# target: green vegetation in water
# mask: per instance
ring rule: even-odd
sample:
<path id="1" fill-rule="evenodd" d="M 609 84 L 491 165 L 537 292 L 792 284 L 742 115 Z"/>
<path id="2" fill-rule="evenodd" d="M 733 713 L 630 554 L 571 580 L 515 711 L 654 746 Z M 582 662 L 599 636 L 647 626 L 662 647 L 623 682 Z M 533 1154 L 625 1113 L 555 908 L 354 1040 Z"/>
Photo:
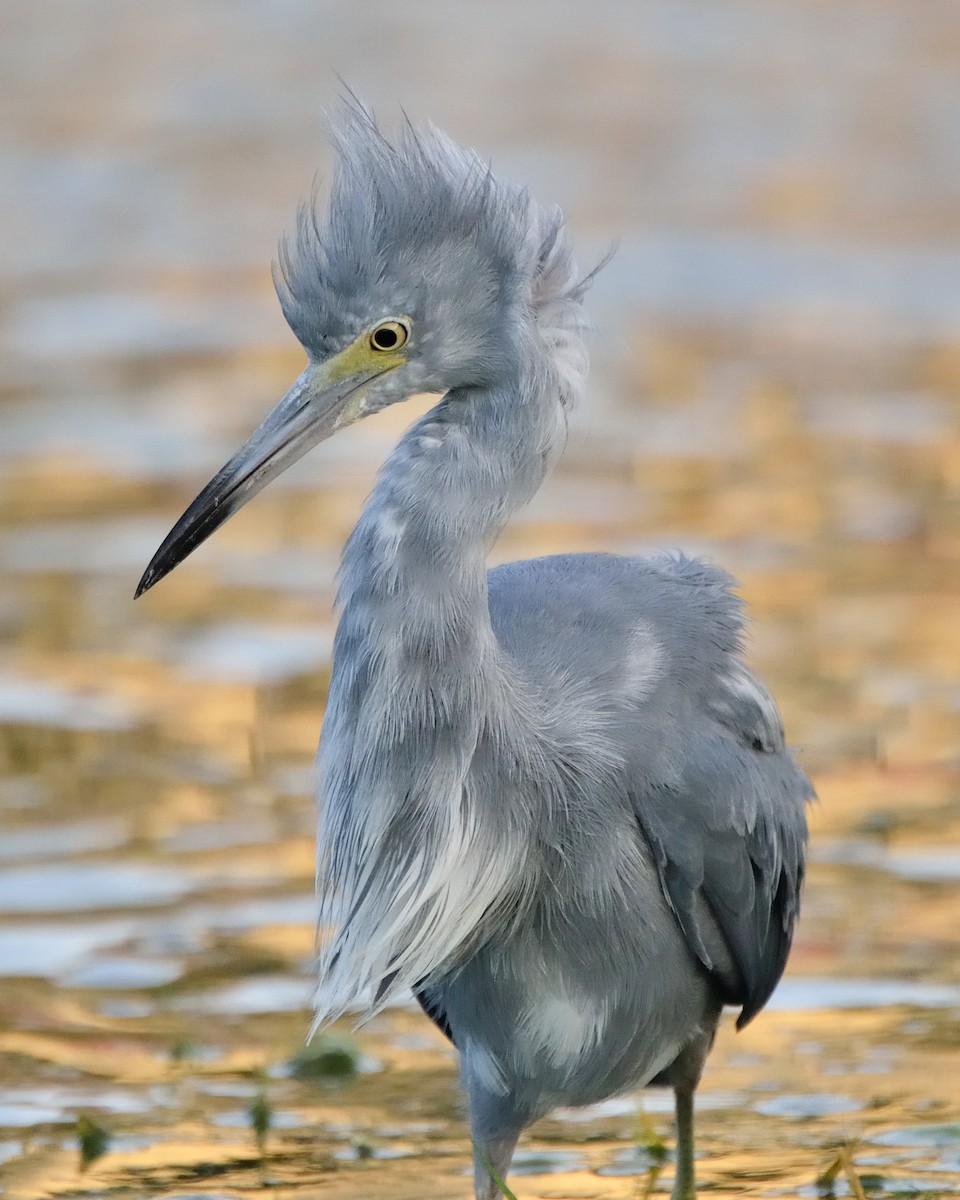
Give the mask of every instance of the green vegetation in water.
<path id="1" fill-rule="evenodd" d="M 257 1146 L 261 1156 L 265 1154 L 267 1137 L 271 1128 L 273 1112 L 263 1084 L 261 1083 L 249 1106 L 248 1111 L 251 1127 L 254 1133 Z"/>
<path id="2" fill-rule="evenodd" d="M 655 1190 L 664 1165 L 669 1157 L 669 1152 L 666 1142 L 655 1129 L 648 1113 L 642 1107 L 638 1114 L 638 1126 L 637 1145 L 645 1154 L 649 1162 L 642 1195 L 644 1200 L 648 1200 Z"/>
<path id="3" fill-rule="evenodd" d="M 494 1181 L 505 1200 L 517 1200 L 515 1193 L 511 1190 L 505 1181 L 497 1172 L 487 1157 L 474 1141 L 473 1146 L 474 1151 L 481 1163 Z"/>
<path id="4" fill-rule="evenodd" d="M 638 1129 L 637 1144 L 644 1151 L 651 1161 L 651 1164 L 658 1168 L 665 1163 L 669 1155 L 667 1144 L 654 1127 L 647 1112 L 641 1108 L 638 1114 Z"/>
<path id="5" fill-rule="evenodd" d="M 360 1055 L 358 1047 L 351 1039 L 331 1034 L 317 1037 L 291 1059 L 289 1065 L 294 1075 L 302 1080 L 330 1084 L 342 1084 L 350 1081 L 357 1073 Z"/>
<path id="6" fill-rule="evenodd" d="M 853 1155 L 857 1142 L 843 1142 L 837 1148 L 836 1154 L 827 1167 L 817 1178 L 815 1182 L 818 1191 L 822 1196 L 831 1197 L 835 1194 L 835 1184 L 838 1177 L 842 1174 L 846 1179 L 851 1195 L 857 1200 L 866 1200 L 863 1182 L 856 1169 L 853 1159 Z"/>
<path id="7" fill-rule="evenodd" d="M 77 1118 L 76 1133 L 80 1157 L 79 1168 L 82 1174 L 94 1162 L 107 1152 L 110 1142 L 110 1135 L 108 1131 L 86 1116 L 82 1115 Z"/>
<path id="8" fill-rule="evenodd" d="M 185 1062 L 192 1058 L 196 1051 L 194 1043 L 185 1036 L 176 1040 L 172 1045 L 170 1049 L 170 1061 L 177 1064 Z"/>

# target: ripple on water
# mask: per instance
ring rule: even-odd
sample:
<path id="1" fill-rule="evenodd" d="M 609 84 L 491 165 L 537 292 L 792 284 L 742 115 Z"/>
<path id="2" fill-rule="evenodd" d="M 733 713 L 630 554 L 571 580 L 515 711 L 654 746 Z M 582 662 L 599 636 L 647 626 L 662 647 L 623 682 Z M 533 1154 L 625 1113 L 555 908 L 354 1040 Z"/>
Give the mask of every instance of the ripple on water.
<path id="1" fill-rule="evenodd" d="M 229 585 L 290 593 L 303 592 L 322 594 L 332 588 L 339 562 L 338 556 L 312 546 L 309 553 L 294 549 L 258 550 L 254 553 L 230 546 L 230 552 L 212 553 L 212 568 L 220 580 Z"/>
<path id="2" fill-rule="evenodd" d="M 182 1193 L 172 1194 L 168 1193 L 158 1194 L 148 1198 L 148 1200 L 241 1200 L 241 1198 L 235 1194 L 204 1192 L 200 1193 Z"/>
<path id="3" fill-rule="evenodd" d="M 132 921 L 112 920 L 86 924 L 40 925 L 0 925 L 0 976 L 57 977 L 82 962 L 93 951 L 123 942 L 133 934 L 136 925 Z"/>
<path id="4" fill-rule="evenodd" d="M 586 1170 L 587 1164 L 582 1155 L 575 1151 L 562 1149 L 528 1149 L 519 1151 L 515 1154 L 511 1168 L 511 1175 L 536 1175 Z"/>
<path id="5" fill-rule="evenodd" d="M 262 320 L 262 307 L 243 293 L 225 295 L 217 305 L 204 304 L 200 299 L 180 296 L 175 301 L 138 292 L 96 292 L 89 290 L 82 294 L 24 297 L 9 317 L 8 335 L 13 345 L 26 356 L 44 359 L 50 356 L 73 359 L 190 352 L 199 353 L 255 344 L 257 324 Z"/>
<path id="6" fill-rule="evenodd" d="M 104 1016 L 125 1019 L 140 1019 L 150 1016 L 155 1010 L 155 1006 L 146 1000 L 140 998 L 120 997 L 108 997 L 95 1006 L 97 1012 Z"/>
<path id="7" fill-rule="evenodd" d="M 66 1119 L 62 1109 L 47 1106 L 28 1101 L 17 1102 L 16 1098 L 8 1097 L 6 1101 L 0 1101 L 0 1127 L 29 1127 L 37 1125 L 59 1123 Z"/>
<path id="8" fill-rule="evenodd" d="M 920 849 L 890 849 L 872 838 L 853 837 L 824 840 L 811 854 L 818 861 L 837 864 L 869 867 L 888 872 L 912 881 L 931 882 L 950 882 L 960 879 L 960 847 L 948 846 L 936 850 Z"/>
<path id="9" fill-rule="evenodd" d="M 123 517 L 96 521 L 49 522 L 8 530 L 0 544 L 0 562 L 8 573 L 55 572 L 100 576 L 107 574 L 134 576 L 149 559 L 166 532 L 165 522 L 156 520 Z"/>
<path id="10" fill-rule="evenodd" d="M 941 1151 L 933 1167 L 946 1171 L 960 1171 L 960 1122 L 953 1121 L 942 1124 L 925 1124 L 925 1126 L 902 1126 L 897 1129 L 885 1129 L 880 1133 L 872 1134 L 870 1141 L 879 1146 L 906 1146 L 917 1149 Z"/>
<path id="11" fill-rule="evenodd" d="M 131 728 L 136 722 L 128 707 L 123 706 L 112 697 L 85 690 L 69 690 L 42 680 L 5 676 L 0 678 L 0 723 L 18 725 L 43 725 L 84 731 L 101 731 Z"/>
<path id="12" fill-rule="evenodd" d="M 192 678 L 211 678 L 233 682 L 276 682 L 311 672 L 329 663 L 334 639 L 329 631 L 315 627 L 272 626 L 253 622 L 232 622 L 218 625 L 185 639 L 175 650 L 175 656 L 184 673 Z"/>
<path id="13" fill-rule="evenodd" d="M 93 851 L 114 850 L 126 844 L 129 834 L 129 822 L 114 817 L 94 820 L 55 823 L 3 830 L 0 836 L 0 861 L 23 861 L 30 858 L 47 858 L 71 856 Z"/>
<path id="14" fill-rule="evenodd" d="M 193 822 L 180 828 L 160 841 L 163 849 L 174 853 L 208 851 L 240 846 L 268 844 L 277 838 L 276 824 L 266 816 L 245 816 L 242 823 L 236 820 L 206 821 Z"/>
<path id="15" fill-rule="evenodd" d="M 112 1152 L 143 1150 L 159 1144 L 166 1139 L 155 1133 L 124 1133 L 112 1132 L 110 1136 L 110 1143 L 109 1147 Z"/>
<path id="16" fill-rule="evenodd" d="M 309 1120 L 298 1113 L 281 1110 L 272 1110 L 270 1117 L 271 1128 L 282 1129 L 288 1129 L 299 1128 L 310 1124 Z M 237 1109 L 218 1113 L 212 1116 L 213 1123 L 220 1126 L 245 1128 L 251 1125 L 251 1117 L 248 1109 Z"/>
<path id="17" fill-rule="evenodd" d="M 611 1161 L 597 1168 L 596 1173 L 601 1176 L 619 1176 L 646 1175 L 653 1169 L 662 1164 L 664 1156 L 652 1154 L 644 1147 L 635 1145 L 630 1147 L 615 1154 Z"/>
<path id="18" fill-rule="evenodd" d="M 0 1127 L 26 1128 L 39 1125 L 72 1123 L 81 1111 L 94 1110 L 123 1115 L 141 1114 L 150 1111 L 162 1101 L 161 1089 L 149 1089 L 144 1095 L 112 1084 L 99 1088 L 94 1086 L 78 1087 L 54 1086 L 26 1088 L 5 1088 L 0 1103 Z"/>
<path id="19" fill-rule="evenodd" d="M 826 1009 L 876 1008 L 900 1005 L 933 1008 L 948 1008 L 960 1005 L 960 986 L 894 979 L 863 978 L 855 979 L 789 976 L 779 984 L 767 1005 L 767 1009 L 807 1011 Z"/>
<path id="20" fill-rule="evenodd" d="M 252 928 L 273 924 L 315 924 L 317 917 L 317 902 L 311 889 L 300 894 L 275 896 L 233 902 L 229 904 L 208 903 L 198 906 L 195 911 L 195 919 L 211 929 L 222 932 L 242 931 Z"/>
<path id="21" fill-rule="evenodd" d="M 342 1147 L 334 1152 L 333 1158 L 343 1161 L 361 1161 L 369 1159 L 385 1160 L 412 1157 L 418 1153 L 415 1149 L 408 1147 L 384 1146 L 373 1146 L 362 1141 L 350 1146 Z"/>
<path id="22" fill-rule="evenodd" d="M 920 1125 L 900 1127 L 874 1134 L 870 1139 L 874 1143 L 884 1145 L 918 1147 L 947 1147 L 960 1149 L 960 1122 Z"/>
<path id="23" fill-rule="evenodd" d="M 211 434 L 185 395 L 174 385 L 170 390 L 160 387 L 140 390 L 136 404 L 131 404 L 129 390 L 125 387 L 115 396 L 101 388 L 68 398 L 58 391 L 55 395 L 31 394 L 27 400 L 4 407 L 4 435 L 0 442 L 0 464 L 30 460 L 62 460 L 65 452 L 109 475 L 139 480 L 205 476 L 219 465 L 232 447 Z M 119 516 L 113 518 L 121 532 L 124 525 L 145 537 L 150 536 L 150 518 Z M 158 536 L 147 554 L 157 547 L 168 528 L 157 521 Z M 24 532 L 53 527 L 53 523 L 21 526 Z"/>
<path id="24" fill-rule="evenodd" d="M 639 309 L 683 316 L 709 316 L 722 311 L 727 320 L 765 322 L 773 310 L 818 329 L 836 328 L 838 312 L 845 312 L 855 322 L 864 321 L 885 335 L 949 336 L 954 313 L 956 272 L 960 269 L 960 253 L 940 246 L 893 247 L 877 252 L 848 243 L 814 244 L 747 232 L 684 230 L 638 232 L 621 240 L 620 251 L 603 271 L 604 294 Z M 895 395 L 886 402 L 887 419 L 883 437 L 915 440 L 909 426 L 909 409 L 898 415 Z M 928 438 L 933 438 L 948 418 L 941 408 L 932 404 L 921 415 L 921 427 Z M 824 409 L 832 413 L 849 407 L 825 398 Z M 828 294 L 832 300 L 820 307 L 810 299 Z"/>
<path id="25" fill-rule="evenodd" d="M 181 999 L 180 1007 L 191 1010 L 233 1015 L 252 1015 L 293 1011 L 309 1009 L 315 985 L 312 980 L 290 976 L 259 976 L 242 980 L 226 987 L 211 990 L 200 995 L 196 994 Z"/>
<path id="26" fill-rule="evenodd" d="M 183 961 L 172 959 L 149 959 L 130 956 L 117 956 L 95 960 L 79 966 L 60 977 L 57 981 L 66 986 L 82 988 L 132 990 L 156 988 L 171 983 L 182 975 L 184 968 Z"/>
<path id="27" fill-rule="evenodd" d="M 905 879 L 931 882 L 960 880 L 960 848 L 932 852 L 928 851 L 894 851 L 890 853 L 887 865 L 889 870 Z"/>
<path id="28" fill-rule="evenodd" d="M 0 875 L 0 911 L 20 913 L 70 911 L 81 909 L 140 907 L 168 904 L 183 897 L 196 886 L 191 875 L 172 866 L 130 862 L 111 861 L 94 863 L 58 863 L 11 869 Z"/>
<path id="29" fill-rule="evenodd" d="M 257 1093 L 257 1085 L 250 1083 L 219 1079 L 215 1078 L 210 1079 L 199 1077 L 192 1081 L 191 1086 L 194 1090 L 211 1096 L 239 1099 L 252 1099 Z"/>
<path id="30" fill-rule="evenodd" d="M 861 1102 L 850 1097 L 825 1093 L 804 1093 L 800 1094 L 784 1094 L 762 1101 L 755 1105 L 755 1110 L 763 1115 L 793 1118 L 804 1118 L 824 1116 L 860 1110 L 863 1106 Z"/>
<path id="31" fill-rule="evenodd" d="M 632 1117 L 642 1112 L 673 1113 L 674 1107 L 673 1092 L 668 1088 L 652 1088 L 640 1093 L 617 1096 L 587 1106 L 575 1108 L 558 1108 L 552 1113 L 553 1118 L 561 1121 L 578 1124 L 620 1117 Z M 742 1092 L 717 1090 L 710 1092 L 697 1092 L 694 1099 L 697 1111 L 709 1111 L 742 1107 L 748 1100 Z"/>

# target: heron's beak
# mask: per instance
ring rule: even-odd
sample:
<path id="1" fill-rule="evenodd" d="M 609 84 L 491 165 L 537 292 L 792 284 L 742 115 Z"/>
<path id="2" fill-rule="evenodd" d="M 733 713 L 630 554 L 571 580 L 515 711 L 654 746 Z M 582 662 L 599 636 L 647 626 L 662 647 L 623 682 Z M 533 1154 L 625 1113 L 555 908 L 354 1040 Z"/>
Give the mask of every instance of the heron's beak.
<path id="1" fill-rule="evenodd" d="M 160 546 L 140 580 L 135 595 L 139 597 L 173 569 L 243 505 L 307 451 L 362 415 L 363 401 L 374 379 L 401 365 L 404 360 L 399 354 L 380 354 L 373 362 L 357 342 L 336 356 L 319 363 L 312 363 L 258 428 L 193 501 Z"/>

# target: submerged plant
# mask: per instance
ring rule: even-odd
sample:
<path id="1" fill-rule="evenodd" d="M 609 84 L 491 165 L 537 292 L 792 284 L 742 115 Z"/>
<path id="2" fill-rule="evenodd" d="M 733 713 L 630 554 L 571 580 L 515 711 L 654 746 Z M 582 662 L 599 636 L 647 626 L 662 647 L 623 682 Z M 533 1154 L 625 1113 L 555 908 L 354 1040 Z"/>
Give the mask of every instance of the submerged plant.
<path id="1" fill-rule="evenodd" d="M 85 1115 L 80 1115 L 77 1120 L 76 1127 L 76 1133 L 80 1157 L 79 1169 L 82 1174 L 94 1162 L 108 1151 L 110 1140 L 110 1135 L 108 1131 Z"/>
<path id="2" fill-rule="evenodd" d="M 857 1200 L 866 1200 L 863 1184 L 854 1164 L 853 1154 L 858 1142 L 843 1141 L 837 1148 L 835 1156 L 815 1181 L 818 1191 L 824 1196 L 833 1196 L 835 1191 L 835 1182 L 841 1174 L 845 1177 L 852 1196 Z"/>
<path id="3" fill-rule="evenodd" d="M 259 1152 L 263 1156 L 266 1150 L 266 1141 L 272 1124 L 273 1110 L 266 1093 L 262 1081 L 248 1108 L 248 1114 Z"/>
<path id="4" fill-rule="evenodd" d="M 328 1084 L 341 1084 L 350 1081 L 358 1071 L 360 1052 L 355 1042 L 348 1038 L 331 1034 L 316 1037 L 292 1058 L 289 1064 L 294 1075 L 303 1080 Z"/>
<path id="5" fill-rule="evenodd" d="M 517 1200 L 517 1197 L 497 1171 L 477 1143 L 473 1141 L 473 1148 L 480 1162 L 488 1172 L 499 1190 L 502 1197 L 506 1200 Z"/>

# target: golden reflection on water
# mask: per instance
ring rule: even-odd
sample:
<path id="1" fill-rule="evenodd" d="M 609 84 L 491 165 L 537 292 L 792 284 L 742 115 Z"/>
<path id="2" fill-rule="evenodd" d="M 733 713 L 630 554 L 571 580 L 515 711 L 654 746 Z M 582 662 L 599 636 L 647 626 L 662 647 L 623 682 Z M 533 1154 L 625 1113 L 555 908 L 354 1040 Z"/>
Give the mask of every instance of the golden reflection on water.
<path id="1" fill-rule="evenodd" d="M 334 554 L 365 494 L 373 466 L 409 414 L 394 412 L 354 442 L 355 468 L 263 497 L 206 560 L 200 555 L 135 609 L 128 595 L 143 555 L 87 571 L 75 561 L 15 564 L 20 594 L 6 596 L 16 633 L 4 658 L 5 722 L 0 733 L 6 855 L 0 938 L 14 936 L 24 963 L 3 984 L 1 1131 L 4 1194 L 16 1200 L 53 1195 L 195 1195 L 464 1196 L 468 1153 L 451 1049 L 416 1012 L 391 1011 L 358 1035 L 362 1071 L 351 1083 L 310 1085 L 283 1068 L 304 1039 L 313 938 L 310 774 L 327 672 Z M 550 488 L 509 530 L 497 552 L 504 558 L 565 548 L 692 544 L 734 567 L 756 620 L 752 657 L 774 682 L 792 735 L 819 784 L 805 912 L 782 999 L 739 1036 L 725 1025 L 702 1087 L 700 1178 L 713 1195 L 808 1195 L 844 1145 L 871 1195 L 954 1191 L 958 1175 L 960 837 L 955 624 L 956 466 L 940 435 L 958 402 L 946 385 L 932 391 L 943 414 L 934 436 L 906 442 L 872 434 L 869 394 L 847 399 L 842 433 L 775 380 L 734 397 L 715 429 L 717 446 L 672 452 L 662 428 L 701 421 L 696 391 L 686 394 L 684 353 L 709 370 L 710 353 L 695 334 L 675 332 L 649 408 L 630 408 L 628 419 L 652 436 L 625 441 L 609 416 L 572 434 L 570 455 Z M 662 1096 L 647 1094 L 648 1114 L 624 1101 L 586 1121 L 567 1115 L 541 1122 L 524 1144 L 514 1183 L 519 1197 L 637 1197 L 669 1187 L 671 1168 L 648 1149 L 672 1134 Z M 193 483 L 158 489 L 40 456 L 15 463 L 15 478 L 44 481 L 42 503 L 3 514 L 15 554 L 26 552 L 46 526 L 72 522 L 96 558 L 98 522 L 170 520 Z M 109 1130 L 109 1149 L 81 1174 L 72 1127 L 83 1112 Z M 250 1127 L 249 1107 L 262 1087 L 273 1116 L 262 1157 Z M 850 533 L 882 492 L 890 528 Z M 297 581 L 297 562 L 319 555 L 322 583 Z M 286 557 L 278 577 L 255 568 L 281 546 Z M 725 421 L 735 423 L 735 451 L 723 448 Z M 233 562 L 248 573 L 230 583 Z"/>
<path id="2" fill-rule="evenodd" d="M 538 114 L 529 140 L 531 171 L 567 161 L 569 137 L 588 118 L 611 132 L 591 150 L 603 170 L 572 173 L 572 209 L 593 234 L 629 236 L 596 288 L 595 395 L 574 422 L 562 467 L 497 545 L 498 559 L 566 550 L 683 548 L 713 557 L 736 574 L 754 619 L 749 653 L 780 699 L 790 737 L 818 786 L 805 908 L 787 979 L 771 1006 L 740 1036 L 725 1024 L 701 1089 L 699 1174 L 705 1195 L 808 1195 L 842 1151 L 871 1197 L 960 1192 L 960 631 L 960 346 L 954 320 L 955 183 L 948 169 L 959 31 L 939 6 L 886 5 L 846 68 L 828 80 L 790 56 L 808 39 L 843 50 L 824 12 L 809 7 L 787 41 L 745 0 L 727 6 L 746 58 L 689 28 L 670 43 L 650 6 L 649 44 L 618 37 L 580 62 L 595 109 Z M 241 261 L 252 234 L 194 260 L 143 267 L 98 199 L 69 193 L 92 234 L 66 242 L 55 227 L 13 246 L 16 224 L 0 231 L 25 293 L 0 329 L 0 630 L 0 1195 L 16 1200 L 79 1196 L 465 1197 L 468 1153 L 452 1050 L 417 1011 L 391 1010 L 356 1035 L 357 1075 L 311 1082 L 290 1068 L 307 1029 L 313 939 L 311 770 L 328 671 L 336 558 L 386 450 L 427 399 L 371 419 L 274 486 L 137 606 L 131 592 L 154 547 L 192 495 L 299 372 L 259 268 Z M 642 1197 L 669 1189 L 671 1129 L 665 1097 L 653 1093 L 541 1122 L 523 1142 L 513 1183 L 520 1198 Z M 219 184 L 258 162 L 257 194 L 278 190 L 270 237 L 286 218 L 285 179 L 295 191 L 306 180 L 298 93 L 256 132 L 205 128 L 224 153 L 214 156 L 183 127 L 163 127 L 160 180 L 191 179 L 184 246 L 225 222 Z M 20 96 L 18 139 L 34 139 L 17 171 L 48 171 L 49 108 L 75 113 L 74 74 L 50 70 L 46 44 L 24 15 L 19 27 L 48 86 Z M 822 158 L 746 168 L 739 139 L 768 130 L 765 96 L 801 80 L 794 116 Z M 145 64 L 177 61 L 180 13 L 137 50 L 146 82 L 125 81 L 112 120 L 146 120 L 172 102 Z M 688 308 L 646 297 L 643 267 L 656 264 L 664 229 L 671 263 L 702 251 Z M 265 76 L 243 96 L 274 95 L 303 39 L 273 6 L 278 56 L 256 55 Z M 838 257 L 825 295 L 795 299 L 778 254 L 793 268 Z M 66 10 L 61 17 L 98 78 L 121 59 Z M 189 20 L 242 60 L 241 26 L 191 6 Z M 896 109 L 875 141 L 875 100 L 861 65 L 895 81 Z M 108 1148 L 81 1172 L 75 1125 L 81 1113 L 108 1132 Z M 814 95 L 864 120 L 818 142 Z M 169 220 L 159 186 L 135 194 L 145 233 Z M 655 90 L 662 120 L 629 124 L 637 83 Z M 261 1155 L 249 1111 L 262 1092 L 273 1117 Z M 558 18 L 555 50 L 566 63 L 574 36 Z M 377 67 L 398 96 L 402 81 L 393 57 Z M 714 96 L 735 98 L 736 138 Z M 477 54 L 475 69 L 495 71 L 502 58 Z M 895 163 L 901 191 L 856 182 L 889 180 Z M 106 188 L 117 201 L 130 163 Z"/>

